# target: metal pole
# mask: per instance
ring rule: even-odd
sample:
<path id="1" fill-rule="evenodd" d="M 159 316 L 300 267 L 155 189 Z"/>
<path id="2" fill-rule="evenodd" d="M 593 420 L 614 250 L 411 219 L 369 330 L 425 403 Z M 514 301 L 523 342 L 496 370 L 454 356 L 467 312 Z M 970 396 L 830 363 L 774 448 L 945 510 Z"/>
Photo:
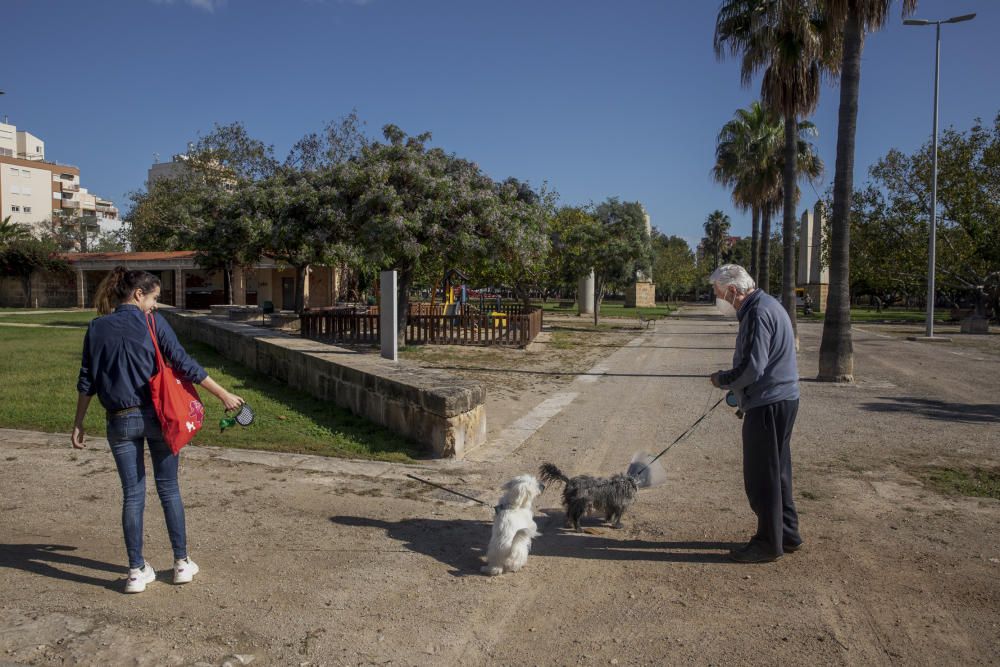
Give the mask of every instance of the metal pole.
<path id="1" fill-rule="evenodd" d="M 934 324 L 935 280 L 936 230 L 937 184 L 938 173 L 937 166 L 938 122 L 939 74 L 940 56 L 940 31 L 941 25 L 939 21 L 936 25 L 936 45 L 934 95 L 933 127 L 932 150 L 932 188 L 931 213 L 929 231 L 928 288 L 926 326 L 926 336 L 932 339 Z"/>

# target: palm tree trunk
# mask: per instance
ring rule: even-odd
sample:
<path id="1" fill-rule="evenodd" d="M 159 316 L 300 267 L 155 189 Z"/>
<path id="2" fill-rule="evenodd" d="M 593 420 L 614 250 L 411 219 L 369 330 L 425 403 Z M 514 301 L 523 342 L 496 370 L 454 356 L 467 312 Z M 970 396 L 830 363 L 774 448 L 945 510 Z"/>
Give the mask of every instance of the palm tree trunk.
<path id="1" fill-rule="evenodd" d="M 763 205 L 761 212 L 761 230 L 758 273 L 759 274 L 758 287 L 765 292 L 769 292 L 769 271 L 770 249 L 771 208 L 770 205 Z"/>
<path id="2" fill-rule="evenodd" d="M 864 34 L 856 11 L 851 10 L 845 22 L 840 87 L 837 147 L 831 226 L 830 267 L 830 287 L 824 322 L 820 351 L 818 379 L 822 381 L 853 382 L 853 346 L 851 337 L 849 263 L 850 233 L 850 209 L 853 185 L 854 154 L 860 79 L 861 58 Z"/>
<path id="3" fill-rule="evenodd" d="M 752 206 L 752 228 L 751 245 L 750 268 L 750 274 L 756 283 L 758 280 L 758 272 L 759 262 L 758 258 L 759 244 L 760 208 L 756 206 Z"/>
<path id="4" fill-rule="evenodd" d="M 796 340 L 798 341 L 796 313 L 795 288 L 795 197 L 797 185 L 796 180 L 796 163 L 798 139 L 797 135 L 798 123 L 794 114 L 787 114 L 784 120 L 785 150 L 783 173 L 783 185 L 784 191 L 782 240 L 783 240 L 782 287 L 782 303 L 791 321 Z"/>

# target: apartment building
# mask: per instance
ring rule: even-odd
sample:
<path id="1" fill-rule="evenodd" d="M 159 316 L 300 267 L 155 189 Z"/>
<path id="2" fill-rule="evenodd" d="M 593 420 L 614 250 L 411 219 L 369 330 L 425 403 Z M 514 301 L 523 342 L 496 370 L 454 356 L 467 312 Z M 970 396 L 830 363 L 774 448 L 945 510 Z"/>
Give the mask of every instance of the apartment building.
<path id="1" fill-rule="evenodd" d="M 118 225 L 119 213 L 112 201 L 93 194 L 80 185 L 80 168 L 45 160 L 45 142 L 28 132 L 17 130 L 16 126 L 0 122 L 0 218 L 10 217 L 12 222 L 29 225 L 36 231 L 46 230 L 55 217 L 66 215 L 81 218 L 83 223 L 97 227 L 103 224 Z"/>

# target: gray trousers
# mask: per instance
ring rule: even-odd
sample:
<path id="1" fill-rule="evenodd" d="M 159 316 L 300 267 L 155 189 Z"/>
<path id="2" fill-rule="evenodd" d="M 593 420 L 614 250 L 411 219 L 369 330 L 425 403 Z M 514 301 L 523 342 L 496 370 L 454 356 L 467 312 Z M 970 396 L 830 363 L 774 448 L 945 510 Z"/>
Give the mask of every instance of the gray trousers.
<path id="1" fill-rule="evenodd" d="M 798 399 L 776 402 L 746 412 L 742 425 L 744 483 L 749 504 L 759 520 L 754 540 L 768 553 L 779 555 L 783 554 L 783 545 L 797 545 L 802 542 L 798 527 L 798 518 L 793 498 L 790 442 L 798 408 Z"/>

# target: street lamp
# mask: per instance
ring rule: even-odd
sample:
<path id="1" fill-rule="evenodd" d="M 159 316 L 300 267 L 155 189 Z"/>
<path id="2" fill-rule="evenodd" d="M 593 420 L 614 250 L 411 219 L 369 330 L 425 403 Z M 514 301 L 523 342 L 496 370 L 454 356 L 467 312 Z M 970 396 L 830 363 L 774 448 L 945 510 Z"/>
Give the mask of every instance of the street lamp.
<path id="1" fill-rule="evenodd" d="M 933 338 L 933 326 L 935 294 L 936 217 L 937 197 L 937 174 L 938 108 L 939 86 L 940 40 L 940 28 L 943 23 L 957 23 L 973 19 L 977 15 L 973 13 L 936 21 L 917 19 L 908 19 L 903 21 L 904 25 L 919 26 L 936 25 L 936 55 L 935 62 L 932 155 L 932 185 L 931 218 L 929 232 L 928 287 L 926 326 L 926 334 L 927 338 Z"/>

